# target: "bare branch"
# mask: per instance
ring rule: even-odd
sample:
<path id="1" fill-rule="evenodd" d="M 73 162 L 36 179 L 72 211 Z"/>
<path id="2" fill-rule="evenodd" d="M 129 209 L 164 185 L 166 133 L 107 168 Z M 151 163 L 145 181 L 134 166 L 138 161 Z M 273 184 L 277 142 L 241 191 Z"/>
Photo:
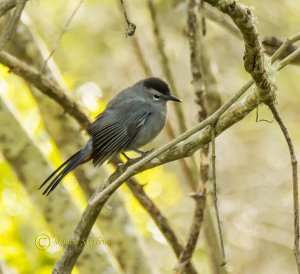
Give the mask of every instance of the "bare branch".
<path id="1" fill-rule="evenodd" d="M 287 65 L 291 63 L 294 60 L 300 56 L 300 48 L 299 48 L 293 52 L 293 53 L 289 55 L 281 61 L 278 65 L 277 70 L 281 70 L 283 68 Z"/>
<path id="2" fill-rule="evenodd" d="M 80 0 L 77 5 L 76 7 L 67 21 L 56 42 L 53 47 L 49 54 L 49 55 L 46 59 L 41 69 L 41 74 L 43 74 L 45 68 L 47 64 L 47 63 L 54 53 L 58 47 L 60 42 L 63 37 L 65 33 L 69 27 L 74 17 L 78 11 L 84 1 L 85 0 Z"/>
<path id="3" fill-rule="evenodd" d="M 193 219 L 191 227 L 189 234 L 188 241 L 182 253 L 181 254 L 178 262 L 174 269 L 175 274 L 179 274 L 184 273 L 186 267 L 190 260 L 193 253 L 195 249 L 202 225 L 204 217 L 204 210 L 206 201 L 206 197 L 204 194 L 198 193 L 193 193 L 191 196 L 196 200 L 195 204 L 195 208 L 193 216 Z"/>
<path id="4" fill-rule="evenodd" d="M 263 49 L 259 36 L 258 31 L 255 25 L 255 19 L 253 14 L 251 10 L 246 6 L 241 4 L 234 0 L 226 1 L 227 2 L 216 0 L 206 0 L 206 2 L 216 7 L 224 13 L 229 15 L 240 30 L 242 34 L 245 45 L 244 64 L 245 70 L 250 73 L 258 89 L 257 91 L 259 96 L 263 102 L 273 101 L 274 97 L 275 87 L 269 74 L 268 68 L 267 68 L 264 56 Z"/>
<path id="5" fill-rule="evenodd" d="M 288 131 L 283 122 L 274 104 L 273 104 L 268 105 L 268 106 L 272 112 L 286 140 L 289 150 L 291 160 L 292 170 L 293 191 L 294 211 L 294 233 L 295 237 L 294 242 L 294 250 L 299 274 L 300 272 L 300 258 L 299 241 L 300 237 L 299 224 L 299 205 L 298 184 L 297 161 L 296 155 L 295 152 L 292 141 L 289 135 Z"/>
<path id="6" fill-rule="evenodd" d="M 2 0 L 0 3 L 0 17 L 2 16 L 11 9 L 15 7 L 17 2 L 16 0 Z"/>
<path id="7" fill-rule="evenodd" d="M 264 47 L 266 54 L 270 55 L 270 56 L 274 54 L 279 48 L 283 46 L 284 48 L 278 54 L 278 59 L 282 60 L 283 59 L 292 53 L 297 50 L 297 47 L 289 43 L 291 43 L 290 40 L 287 44 L 288 39 L 286 42 L 283 42 L 279 39 L 275 37 L 265 37 L 262 43 Z M 296 58 L 295 58 L 292 63 L 295 64 L 299 65 L 300 63 L 300 57 Z"/>
<path id="8" fill-rule="evenodd" d="M 15 33 L 18 23 L 25 5 L 28 0 L 20 0 L 18 1 L 17 1 L 15 10 L 13 14 L 3 32 L 0 39 L 0 50 L 1 52 L 6 45 L 12 38 Z"/>
<path id="9" fill-rule="evenodd" d="M 165 238 L 177 257 L 178 258 L 182 252 L 183 248 L 176 235 L 169 223 L 167 219 L 161 212 L 159 209 L 146 193 L 141 185 L 137 182 L 135 178 L 130 178 L 126 183 L 129 188 L 135 197 L 152 218 L 155 223 L 162 234 Z M 195 269 L 191 263 L 187 264 L 188 273 L 194 274 L 197 273 Z M 118 159 L 113 161 L 114 165 L 122 162 Z"/>
<path id="10" fill-rule="evenodd" d="M 127 36 L 133 36 L 135 32 L 136 28 L 136 25 L 129 20 L 128 17 L 124 3 L 124 1 L 122 0 L 120 0 L 121 2 L 122 7 L 125 19 L 127 24 L 127 28 L 125 29 L 126 35 Z"/>
<path id="11" fill-rule="evenodd" d="M 180 97 L 180 94 L 179 94 L 175 84 L 174 80 L 170 67 L 168 58 L 166 53 L 164 49 L 164 44 L 161 32 L 158 26 L 158 21 L 156 11 L 152 0 L 147 0 L 147 2 L 151 17 L 152 21 L 153 29 L 153 33 L 154 33 L 158 51 L 160 56 L 162 69 L 164 74 L 168 81 L 175 96 Z M 187 126 L 185 120 L 185 116 L 183 112 L 182 107 L 179 105 L 175 105 L 175 109 L 176 115 L 179 125 L 180 131 L 181 133 L 187 130 Z"/>
<path id="12" fill-rule="evenodd" d="M 139 42 L 137 37 L 136 36 L 131 39 L 134 50 L 136 54 L 138 60 L 140 64 L 143 69 L 145 75 L 148 77 L 153 75 L 150 67 L 146 61 L 142 52 L 142 50 Z"/>
<path id="13" fill-rule="evenodd" d="M 177 93 L 176 87 L 169 67 L 169 62 L 163 47 L 163 42 L 159 28 L 153 3 L 150 0 L 149 9 L 151 14 L 153 26 L 153 31 L 155 35 L 157 47 L 159 52 L 161 56 L 161 65 L 164 72 L 169 82 L 174 93 L 179 97 Z M 191 172 L 191 170 L 197 171 L 196 163 L 192 157 L 191 161 L 187 161 L 187 159 L 182 159 L 180 162 L 181 167 L 187 180 L 190 185 L 191 189 L 196 190 L 197 178 L 195 178 L 195 172 Z M 152 75 L 151 70 L 146 61 L 144 57 L 140 46 L 136 37 L 131 40 L 132 41 L 134 49 L 140 64 L 144 71 L 146 76 Z M 166 125 L 166 129 L 168 136 L 173 140 L 176 136 L 174 129 L 171 123 L 167 121 Z M 177 117 L 181 122 L 185 124 L 185 119 L 181 114 Z M 175 106 L 175 111 L 178 107 L 180 113 L 182 110 L 180 106 Z M 179 112 L 177 110 L 176 114 Z"/>
<path id="14" fill-rule="evenodd" d="M 199 122 L 203 121 L 207 116 L 205 92 L 205 86 L 204 86 L 202 61 L 203 59 L 200 52 L 200 44 L 203 44 L 203 33 L 201 30 L 201 26 L 203 30 L 203 25 L 198 23 L 198 20 L 196 12 L 197 5 L 195 0 L 189 0 L 187 9 L 188 19 L 187 23 L 188 29 L 187 33 L 190 51 L 190 58 L 192 77 L 192 82 L 197 99 L 196 102 L 200 108 L 199 113 Z M 206 204 L 206 184 L 208 180 L 208 175 L 209 165 L 207 159 L 209 151 L 209 145 L 204 145 L 200 151 L 200 177 L 197 192 L 192 195 L 195 201 L 195 207 L 191 227 L 188 235 L 188 239 L 183 251 L 181 253 L 178 261 L 174 269 L 176 274 L 184 273 L 187 265 L 190 261 L 195 250 L 202 225 L 204 217 L 204 212 Z M 202 8 L 201 4 L 200 8 Z"/>
<path id="15" fill-rule="evenodd" d="M 285 58 L 289 55 L 296 51 L 297 48 L 291 48 L 292 44 L 299 40 L 300 40 L 300 32 L 289 38 L 283 43 L 280 41 L 276 40 L 276 45 L 278 45 L 278 49 L 276 51 L 273 55 L 271 59 L 272 64 L 276 60 L 283 56 Z M 274 43 L 274 38 L 270 39 L 265 39 L 265 42 L 268 41 L 272 40 Z"/>
<path id="16" fill-rule="evenodd" d="M 2 51 L 0 54 L 0 63 L 8 67 L 10 71 L 20 76 L 25 80 L 32 84 L 48 96 L 53 99 L 63 107 L 65 111 L 73 117 L 85 128 L 89 125 L 90 121 L 79 105 L 73 100 L 66 90 L 57 85 L 57 84 L 46 76 L 42 75 L 30 66 L 11 55 L 7 53 Z"/>
<path id="17" fill-rule="evenodd" d="M 206 17 L 212 21 L 213 21 L 224 28 L 232 34 L 239 39 L 242 39 L 242 35 L 238 28 L 230 21 L 228 19 L 224 14 L 220 12 L 215 9 L 211 8 L 209 5 L 205 4 L 204 7 L 204 13 Z"/>
<path id="18" fill-rule="evenodd" d="M 213 198 L 215 211 L 217 220 L 217 224 L 220 242 L 223 260 L 223 261 L 220 266 L 225 266 L 226 262 L 226 257 L 224 245 L 222 228 L 219 215 L 218 204 L 217 192 L 216 173 L 216 162 L 215 143 L 215 125 L 211 125 L 211 136 L 212 152 L 211 156 L 212 160 L 211 159 L 212 165 L 212 171 L 213 191 Z"/>
<path id="19" fill-rule="evenodd" d="M 258 33 L 253 23 L 254 19 L 250 9 L 233 1 L 230 3 L 219 3 L 219 1 L 208 0 L 208 2 L 216 6 L 223 12 L 231 16 L 236 25 L 238 26 L 243 35 L 245 43 L 245 53 L 244 64 L 245 68 L 251 75 L 256 84 L 258 91 L 257 91 L 259 99 L 267 105 L 271 110 L 276 120 L 281 127 L 289 146 L 293 168 L 293 178 L 294 200 L 295 235 L 295 252 L 298 269 L 300 274 L 299 239 L 299 213 L 298 190 L 298 184 L 297 177 L 294 173 L 294 168 L 297 164 L 294 157 L 293 147 L 292 147 L 288 133 L 283 124 L 278 114 L 274 105 L 274 96 L 276 88 L 268 74 L 271 73 L 267 71 L 263 54 L 262 46 L 258 37 Z M 300 39 L 300 34 L 297 34 L 286 41 L 274 54 L 271 59 L 272 64 L 276 60 L 289 45 Z M 288 56 L 279 63 L 277 70 L 281 69 L 297 57 L 300 53 L 300 49 L 298 49 Z"/>

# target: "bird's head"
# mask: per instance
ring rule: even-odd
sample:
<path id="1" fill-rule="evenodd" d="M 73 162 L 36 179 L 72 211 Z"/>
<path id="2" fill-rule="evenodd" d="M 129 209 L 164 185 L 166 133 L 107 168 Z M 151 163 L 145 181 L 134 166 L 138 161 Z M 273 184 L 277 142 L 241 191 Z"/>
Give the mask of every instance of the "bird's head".
<path id="1" fill-rule="evenodd" d="M 150 96 L 153 101 L 156 102 L 160 103 L 165 103 L 169 101 L 181 102 L 181 100 L 171 94 L 168 84 L 162 80 L 158 78 L 154 77 L 149 77 L 137 83 L 140 84 L 144 87 L 144 91 L 146 92 L 147 96 Z"/>

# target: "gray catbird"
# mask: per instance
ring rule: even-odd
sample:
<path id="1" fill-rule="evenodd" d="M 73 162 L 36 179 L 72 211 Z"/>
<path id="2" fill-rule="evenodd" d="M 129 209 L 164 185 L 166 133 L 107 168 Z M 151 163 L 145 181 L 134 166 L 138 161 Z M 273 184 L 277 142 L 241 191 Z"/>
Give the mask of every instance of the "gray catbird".
<path id="1" fill-rule="evenodd" d="M 181 100 L 170 94 L 170 90 L 166 82 L 158 78 L 152 77 L 140 81 L 130 87 L 125 89 L 119 93 L 110 101 L 105 109 L 88 128 L 88 133 L 92 136 L 83 148 L 73 155 L 54 171 L 43 183 L 40 187 L 41 189 L 47 182 L 51 181 L 43 193 L 49 195 L 57 186 L 67 174 L 73 170 L 79 165 L 93 159 L 94 166 L 100 166 L 107 160 L 111 159 L 124 151 L 131 150 L 144 154 L 144 152 L 137 150 L 155 138 L 165 125 L 166 120 L 167 108 L 166 104 L 168 100 L 181 102 Z"/>

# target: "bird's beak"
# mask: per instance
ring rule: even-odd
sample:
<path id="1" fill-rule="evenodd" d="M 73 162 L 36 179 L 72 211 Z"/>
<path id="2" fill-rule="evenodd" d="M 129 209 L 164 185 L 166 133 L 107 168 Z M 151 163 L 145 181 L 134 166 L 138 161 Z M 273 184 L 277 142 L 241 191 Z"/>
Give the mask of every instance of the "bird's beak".
<path id="1" fill-rule="evenodd" d="M 168 95 L 167 100 L 179 102 L 182 102 L 182 100 L 178 98 L 177 97 L 172 95 Z"/>

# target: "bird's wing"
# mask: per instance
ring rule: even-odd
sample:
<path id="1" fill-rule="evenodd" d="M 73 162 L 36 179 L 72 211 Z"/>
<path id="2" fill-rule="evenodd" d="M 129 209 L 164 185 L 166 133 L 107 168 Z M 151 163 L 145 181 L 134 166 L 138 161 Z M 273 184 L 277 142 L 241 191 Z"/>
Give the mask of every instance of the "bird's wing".
<path id="1" fill-rule="evenodd" d="M 135 139 L 140 129 L 144 124 L 150 113 L 149 111 L 141 111 L 141 108 L 133 110 L 125 106 L 126 107 L 106 111 L 99 115 L 96 121 L 89 126 L 88 131 L 91 134 L 93 142 L 93 150 L 92 157 L 94 166 L 99 166 L 108 159 L 113 158 L 130 146 Z"/>

